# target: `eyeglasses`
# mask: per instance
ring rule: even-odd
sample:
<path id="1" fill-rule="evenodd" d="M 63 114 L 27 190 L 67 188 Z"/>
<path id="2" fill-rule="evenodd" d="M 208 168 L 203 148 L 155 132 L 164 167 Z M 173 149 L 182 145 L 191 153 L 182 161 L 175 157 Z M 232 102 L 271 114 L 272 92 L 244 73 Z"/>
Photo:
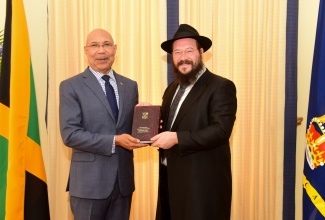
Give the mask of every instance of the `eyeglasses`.
<path id="1" fill-rule="evenodd" d="M 192 56 L 197 49 L 192 48 L 188 48 L 183 51 L 179 50 L 174 50 L 172 53 L 174 57 L 179 57 L 183 55 L 184 54 L 187 56 Z"/>
<path id="2" fill-rule="evenodd" d="M 104 50 L 107 50 L 114 46 L 113 44 L 109 43 L 105 43 L 103 44 L 94 44 L 86 46 L 86 47 L 90 48 L 90 49 L 95 51 L 100 49 L 100 47 L 103 47 Z"/>

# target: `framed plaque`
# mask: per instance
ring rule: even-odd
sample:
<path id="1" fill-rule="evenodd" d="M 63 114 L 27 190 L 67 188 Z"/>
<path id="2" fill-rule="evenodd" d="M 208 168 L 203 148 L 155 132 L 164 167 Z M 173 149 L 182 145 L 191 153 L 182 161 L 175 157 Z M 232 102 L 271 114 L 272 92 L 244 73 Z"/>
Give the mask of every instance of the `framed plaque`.
<path id="1" fill-rule="evenodd" d="M 150 139 L 154 136 L 158 134 L 159 129 L 160 113 L 160 106 L 152 105 L 154 106 L 135 106 L 134 111 L 133 121 L 132 128 L 132 136 L 139 139 L 141 143 L 151 143 Z"/>

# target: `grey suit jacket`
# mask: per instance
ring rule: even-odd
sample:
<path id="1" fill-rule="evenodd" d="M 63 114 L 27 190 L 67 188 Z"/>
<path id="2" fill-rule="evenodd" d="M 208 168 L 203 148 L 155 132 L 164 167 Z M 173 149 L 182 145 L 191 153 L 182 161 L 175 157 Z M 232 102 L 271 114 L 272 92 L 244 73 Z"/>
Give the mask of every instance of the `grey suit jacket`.
<path id="1" fill-rule="evenodd" d="M 60 129 L 62 138 L 65 145 L 72 148 L 72 155 L 68 187 L 71 196 L 93 199 L 103 199 L 109 197 L 112 191 L 117 177 L 122 195 L 130 195 L 134 190 L 134 179 L 133 152 L 117 146 L 115 154 L 112 154 L 112 147 L 114 135 L 126 133 L 130 134 L 132 129 L 132 122 L 134 107 L 138 102 L 138 87 L 136 82 L 114 72 L 117 83 L 119 96 L 119 114 L 117 123 L 115 120 L 105 94 L 95 76 L 87 69 L 83 72 L 60 83 L 60 105 L 59 109 L 60 121 Z"/>

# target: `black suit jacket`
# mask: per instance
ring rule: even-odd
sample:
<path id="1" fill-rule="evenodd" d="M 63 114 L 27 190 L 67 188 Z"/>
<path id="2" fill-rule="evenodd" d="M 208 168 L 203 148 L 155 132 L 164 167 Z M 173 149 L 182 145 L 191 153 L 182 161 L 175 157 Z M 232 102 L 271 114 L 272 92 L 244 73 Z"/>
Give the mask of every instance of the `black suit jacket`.
<path id="1" fill-rule="evenodd" d="M 167 162 L 168 187 L 171 218 L 179 220 L 184 219 L 188 220 L 211 219 L 228 219 L 230 216 L 231 196 L 232 192 L 231 161 L 229 142 L 235 120 L 237 107 L 236 90 L 234 83 L 227 79 L 213 74 L 207 69 L 193 87 L 182 104 L 177 115 L 171 130 L 176 131 L 179 143 L 168 150 L 164 150 L 167 157 Z M 178 86 L 178 82 L 173 82 L 166 90 L 163 97 L 162 110 L 161 114 L 164 122 L 167 122 L 169 107 L 171 103 L 175 92 Z M 159 194 L 157 212 L 157 219 L 167 219 L 162 217 L 166 207 L 162 187 L 159 186 Z M 159 185 L 164 181 L 167 177 L 164 173 L 160 172 L 160 178 Z"/>

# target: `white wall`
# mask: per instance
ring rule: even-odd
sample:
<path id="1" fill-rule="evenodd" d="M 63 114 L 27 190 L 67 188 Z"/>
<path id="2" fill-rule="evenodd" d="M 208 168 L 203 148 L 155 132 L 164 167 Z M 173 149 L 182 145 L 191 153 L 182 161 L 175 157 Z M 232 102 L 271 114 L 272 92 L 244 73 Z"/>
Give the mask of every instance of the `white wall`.
<path id="1" fill-rule="evenodd" d="M 4 0 L 0 0 L 0 30 L 4 29 L 5 11 L 6 13 L 6 1 Z"/>

